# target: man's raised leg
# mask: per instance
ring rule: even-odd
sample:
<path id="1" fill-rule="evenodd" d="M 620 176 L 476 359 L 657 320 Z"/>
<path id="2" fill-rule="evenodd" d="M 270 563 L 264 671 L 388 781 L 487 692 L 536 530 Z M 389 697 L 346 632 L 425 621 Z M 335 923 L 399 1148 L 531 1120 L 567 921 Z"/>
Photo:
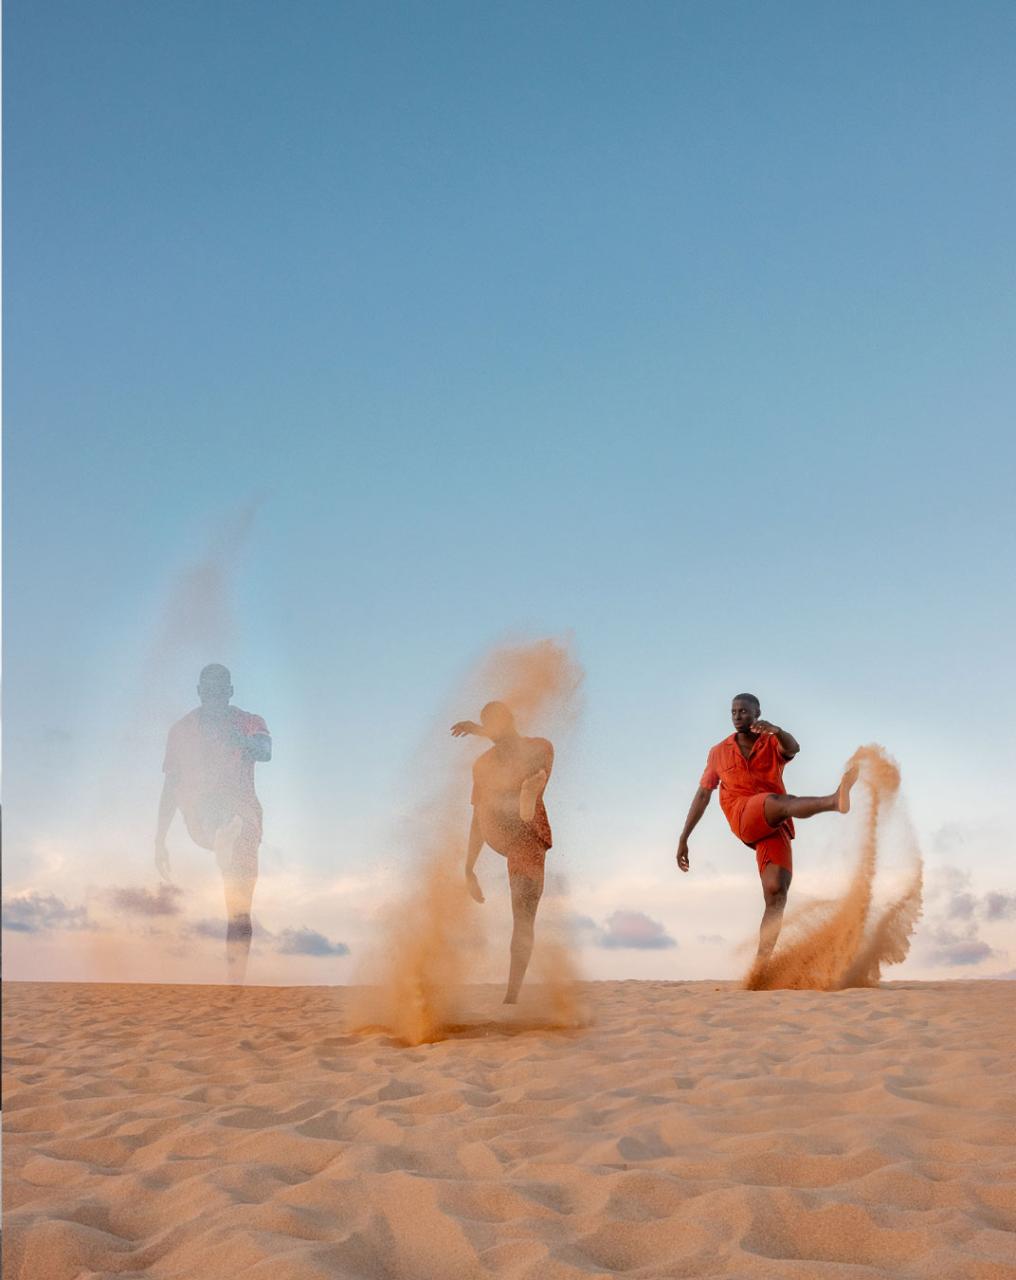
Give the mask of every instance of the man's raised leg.
<path id="1" fill-rule="evenodd" d="M 837 812 L 843 814 L 849 812 L 851 790 L 857 780 L 859 769 L 857 765 L 852 765 L 844 774 L 836 791 L 825 796 L 798 796 L 771 794 L 766 797 L 764 811 L 766 822 L 774 828 L 787 819 L 802 819 L 826 812 Z"/>

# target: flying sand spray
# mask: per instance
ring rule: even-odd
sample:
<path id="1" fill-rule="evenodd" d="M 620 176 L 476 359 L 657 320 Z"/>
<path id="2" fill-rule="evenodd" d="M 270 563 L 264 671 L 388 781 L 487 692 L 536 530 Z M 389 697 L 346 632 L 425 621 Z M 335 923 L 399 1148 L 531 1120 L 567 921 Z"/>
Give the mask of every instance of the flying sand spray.
<path id="1" fill-rule="evenodd" d="M 922 908 L 922 863 L 915 836 L 901 808 L 899 799 L 900 769 L 880 745 L 871 745 L 859 748 L 849 762 L 860 764 L 860 783 L 867 793 L 858 862 L 846 892 L 839 900 L 811 903 L 787 921 L 773 955 L 752 965 L 743 985 L 752 990 L 787 988 L 829 990 L 878 985 L 882 965 L 902 962 L 908 954 L 911 936 Z M 875 880 L 879 861 L 879 843 L 889 821 L 893 821 L 901 834 L 911 866 L 903 884 L 886 906 L 874 905 Z"/>
<path id="2" fill-rule="evenodd" d="M 458 744 L 443 745 L 449 730 L 442 722 L 430 758 L 434 772 L 428 796 L 412 817 L 404 857 L 407 886 L 404 895 L 384 912 L 377 925 L 377 941 L 361 979 L 369 985 L 362 990 L 353 1018 L 357 1026 L 385 1027 L 410 1046 L 442 1039 L 462 1025 L 465 983 L 477 980 L 485 953 L 485 910 L 470 899 L 465 886 L 464 868 L 471 758 Z M 546 639 L 532 644 L 498 647 L 482 661 L 454 696 L 459 715 L 496 698 L 510 706 L 521 733 L 535 732 L 556 739 L 570 728 L 577 714 L 577 696 L 583 673 L 565 645 Z M 529 1025 L 573 1026 L 577 1016 L 574 989 L 575 969 L 567 937 L 554 902 L 543 900 L 537 916 L 537 940 L 524 1001 Z M 504 864 L 493 854 L 496 875 L 504 876 Z"/>

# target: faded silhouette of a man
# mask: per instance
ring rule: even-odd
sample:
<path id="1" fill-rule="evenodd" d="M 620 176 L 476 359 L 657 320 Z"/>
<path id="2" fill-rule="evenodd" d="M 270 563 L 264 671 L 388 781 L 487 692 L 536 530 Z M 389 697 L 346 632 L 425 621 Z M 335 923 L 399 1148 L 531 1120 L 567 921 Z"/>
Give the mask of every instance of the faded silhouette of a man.
<path id="1" fill-rule="evenodd" d="M 455 738 L 470 735 L 488 738 L 494 745 L 473 763 L 472 818 L 466 854 L 465 877 L 468 892 L 478 904 L 485 901 L 474 869 L 484 843 L 506 859 L 513 917 L 509 977 L 504 1004 L 516 1004 L 533 950 L 536 913 L 543 893 L 546 852 L 552 847 L 552 835 L 543 796 L 553 768 L 554 748 L 547 739 L 520 736 L 511 710 L 503 702 L 489 702 L 481 711 L 480 722 L 460 721 L 450 731 Z"/>
<path id="2" fill-rule="evenodd" d="M 258 857 L 262 834 L 262 810 L 255 790 L 254 773 L 256 763 L 271 760 L 272 741 L 264 719 L 232 705 L 233 688 L 228 668 L 214 663 L 201 670 L 197 690 L 201 705 L 173 725 L 168 734 L 164 765 L 165 780 L 159 806 L 154 865 L 164 880 L 170 882 L 170 865 L 166 839 L 174 815 L 179 809 L 191 838 L 201 847 L 215 852 L 223 880 L 227 919 L 226 942 L 227 969 L 231 983 L 244 982 L 252 937 L 251 907 L 258 874 Z"/>

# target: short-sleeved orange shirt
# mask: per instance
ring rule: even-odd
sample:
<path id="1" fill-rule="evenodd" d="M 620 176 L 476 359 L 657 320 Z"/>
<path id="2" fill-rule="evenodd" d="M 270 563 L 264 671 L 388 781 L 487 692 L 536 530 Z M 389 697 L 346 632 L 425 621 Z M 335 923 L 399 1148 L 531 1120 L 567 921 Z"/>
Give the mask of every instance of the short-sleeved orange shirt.
<path id="1" fill-rule="evenodd" d="M 192 839 L 204 847 L 212 847 L 208 843 L 222 814 L 237 814 L 249 823 L 260 841 L 262 812 L 256 792 L 254 779 L 255 761 L 241 746 L 242 739 L 254 735 L 268 735 L 268 727 L 260 716 L 229 705 L 224 717 L 204 717 L 199 707 L 173 725 L 169 732 L 163 768 L 176 780 L 176 799 Z"/>
<path id="2" fill-rule="evenodd" d="M 783 770 L 788 760 L 781 750 L 777 735 L 768 733 L 759 735 L 748 758 L 743 755 L 733 734 L 711 748 L 700 783 L 701 787 L 712 791 L 719 785 L 721 807 L 736 834 L 735 819 L 744 801 L 754 795 L 787 794 L 782 778 Z M 789 834 L 793 835 L 793 826 L 788 819 Z"/>

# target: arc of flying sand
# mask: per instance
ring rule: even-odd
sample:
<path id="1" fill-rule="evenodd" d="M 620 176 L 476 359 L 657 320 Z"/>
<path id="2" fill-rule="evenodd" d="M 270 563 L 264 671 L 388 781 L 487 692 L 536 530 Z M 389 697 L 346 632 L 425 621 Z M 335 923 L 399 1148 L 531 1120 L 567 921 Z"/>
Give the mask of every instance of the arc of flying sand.
<path id="1" fill-rule="evenodd" d="M 771 957 L 753 965 L 743 984 L 748 990 L 789 989 L 839 990 L 849 986 L 878 984 L 882 965 L 901 962 L 909 952 L 909 941 L 921 911 L 922 873 L 920 856 L 915 847 L 917 865 L 903 891 L 873 921 L 871 914 L 875 873 L 877 868 L 879 826 L 888 806 L 895 802 L 900 786 L 899 768 L 883 748 L 875 744 L 859 748 L 848 763 L 844 783 L 852 772 L 859 775 L 869 794 L 869 805 L 862 832 L 860 856 L 846 893 L 837 901 L 813 905 L 808 923 L 793 921 Z"/>

